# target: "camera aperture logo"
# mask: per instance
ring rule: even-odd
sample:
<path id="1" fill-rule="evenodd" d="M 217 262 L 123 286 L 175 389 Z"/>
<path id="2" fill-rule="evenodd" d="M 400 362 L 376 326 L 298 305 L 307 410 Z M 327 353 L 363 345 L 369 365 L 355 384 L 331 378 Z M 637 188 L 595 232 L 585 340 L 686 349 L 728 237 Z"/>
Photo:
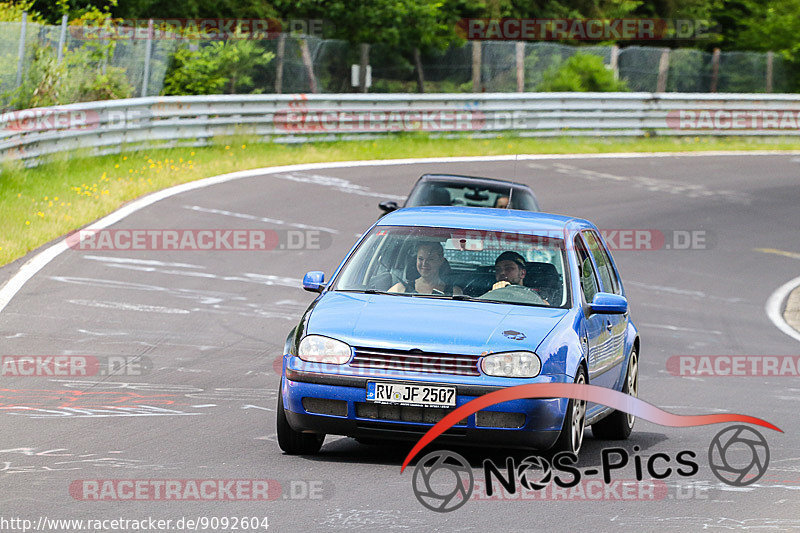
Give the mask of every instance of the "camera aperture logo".
<path id="1" fill-rule="evenodd" d="M 769 448 L 766 440 L 761 433 L 745 425 L 735 425 L 727 428 L 719 432 L 712 440 L 708 453 L 709 466 L 717 478 L 730 485 L 740 487 L 746 486 L 755 482 L 765 474 L 769 464 L 770 456 Z"/>
<path id="2" fill-rule="evenodd" d="M 448 451 L 434 451 L 423 457 L 416 465 L 412 479 L 414 493 L 422 505 L 433 511 L 442 513 L 453 511 L 461 507 L 469 500 L 474 488 L 473 472 L 468 462 L 459 454 Z"/>

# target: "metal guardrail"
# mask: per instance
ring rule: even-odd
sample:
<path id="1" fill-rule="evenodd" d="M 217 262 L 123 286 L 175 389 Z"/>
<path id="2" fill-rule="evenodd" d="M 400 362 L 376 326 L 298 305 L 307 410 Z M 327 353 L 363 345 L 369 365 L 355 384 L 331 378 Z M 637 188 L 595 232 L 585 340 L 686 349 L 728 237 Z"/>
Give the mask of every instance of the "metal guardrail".
<path id="1" fill-rule="evenodd" d="M 85 103 L 7 112 L 0 115 L 0 161 L 19 159 L 35 166 L 42 156 L 84 149 L 93 155 L 146 148 L 208 144 L 212 138 L 237 135 L 256 136 L 272 142 L 300 142 L 368 138 L 398 132 L 424 132 L 447 136 L 492 137 L 501 133 L 522 136 L 762 135 L 800 135 L 800 95 L 648 93 L 512 93 L 414 95 L 382 94 L 292 95 L 234 95 L 155 97 Z"/>

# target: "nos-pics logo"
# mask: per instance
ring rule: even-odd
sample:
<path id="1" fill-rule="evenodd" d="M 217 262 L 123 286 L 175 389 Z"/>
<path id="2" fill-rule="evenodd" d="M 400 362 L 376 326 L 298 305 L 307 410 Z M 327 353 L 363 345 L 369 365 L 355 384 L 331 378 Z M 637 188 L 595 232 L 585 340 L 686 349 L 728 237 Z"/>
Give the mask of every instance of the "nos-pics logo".
<path id="1" fill-rule="evenodd" d="M 415 466 L 412 479 L 414 494 L 421 504 L 432 511 L 444 513 L 453 511 L 463 506 L 471 497 L 475 486 L 472 467 L 464 457 L 452 451 L 438 450 L 425 455 Z M 766 439 L 757 431 L 745 425 L 735 425 L 722 430 L 713 438 L 708 450 L 709 466 L 716 477 L 725 484 L 737 487 L 743 487 L 754 483 L 765 474 L 769 464 L 770 454 Z M 517 479 L 522 488 L 529 491 L 542 490 L 548 486 L 554 478 L 552 465 L 543 457 L 531 456 L 522 460 L 516 468 Z M 567 472 L 574 477 L 574 484 L 580 480 L 581 472 L 574 468 L 566 468 Z M 695 463 L 693 471 L 681 475 L 694 475 L 697 471 Z M 598 470 L 585 470 L 583 474 L 598 473 Z M 618 463 L 612 467 L 623 466 L 628 463 L 626 455 L 624 464 Z M 694 452 L 681 452 L 695 457 Z M 625 452 L 620 447 L 616 453 Z M 559 469 L 558 460 L 554 468 Z M 530 475 L 536 472 L 540 475 Z"/>

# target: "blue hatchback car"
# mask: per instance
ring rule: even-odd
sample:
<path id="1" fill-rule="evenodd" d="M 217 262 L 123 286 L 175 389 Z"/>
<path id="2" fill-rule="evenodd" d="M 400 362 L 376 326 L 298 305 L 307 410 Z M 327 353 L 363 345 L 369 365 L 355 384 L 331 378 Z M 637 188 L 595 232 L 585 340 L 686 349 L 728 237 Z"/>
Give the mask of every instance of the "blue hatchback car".
<path id="1" fill-rule="evenodd" d="M 318 452 L 326 434 L 344 435 L 368 442 L 403 439 L 416 440 L 451 410 L 484 394 L 507 387 L 530 383 L 590 383 L 637 396 L 639 335 L 630 318 L 620 275 L 597 227 L 585 220 L 549 214 L 513 210 L 460 207 L 419 207 L 389 213 L 363 235 L 328 281 L 320 271 L 306 273 L 303 288 L 320 293 L 287 338 L 277 410 L 277 431 L 280 447 L 288 454 L 310 454 Z M 597 438 L 624 439 L 630 435 L 635 418 L 605 406 L 562 398 L 509 400 L 469 416 L 438 437 L 443 442 L 579 452 L 587 423 Z"/>

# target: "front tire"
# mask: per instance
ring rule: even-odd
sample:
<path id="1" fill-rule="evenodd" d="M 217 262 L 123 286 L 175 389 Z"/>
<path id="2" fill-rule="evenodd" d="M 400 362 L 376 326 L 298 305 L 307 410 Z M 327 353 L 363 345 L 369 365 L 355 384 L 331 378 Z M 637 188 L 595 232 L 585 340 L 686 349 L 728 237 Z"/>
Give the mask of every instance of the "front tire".
<path id="1" fill-rule="evenodd" d="M 580 400 L 570 399 L 568 403 L 567 410 L 563 426 L 560 434 L 552 449 L 553 453 L 564 452 L 569 452 L 577 455 L 582 445 L 585 430 L 586 410 L 586 401 Z M 576 384 L 586 385 L 586 374 L 583 366 L 579 366 L 575 381 Z"/>
<path id="2" fill-rule="evenodd" d="M 594 437 L 599 439 L 608 440 L 625 440 L 631 435 L 635 420 L 635 416 L 621 411 L 615 410 L 612 414 L 591 426 Z M 629 358 L 628 366 L 622 392 L 630 395 L 635 398 L 638 397 L 638 355 L 635 349 L 633 349 Z"/>
<path id="3" fill-rule="evenodd" d="M 288 455 L 312 455 L 317 453 L 320 449 L 326 436 L 310 433 L 305 433 L 294 430 L 289 424 L 286 416 L 283 403 L 282 390 L 283 380 L 281 380 L 281 385 L 279 391 L 277 406 L 277 435 L 280 448 Z"/>

